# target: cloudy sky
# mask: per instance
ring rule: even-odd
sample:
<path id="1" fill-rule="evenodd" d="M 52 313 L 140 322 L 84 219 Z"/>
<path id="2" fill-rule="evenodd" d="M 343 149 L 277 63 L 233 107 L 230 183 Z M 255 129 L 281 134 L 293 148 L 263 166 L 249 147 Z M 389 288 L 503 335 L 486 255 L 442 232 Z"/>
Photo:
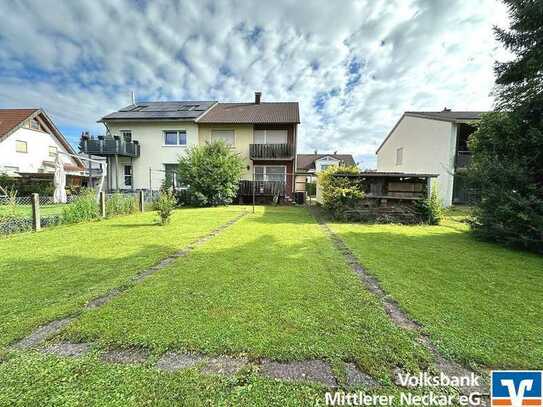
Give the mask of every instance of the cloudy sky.
<path id="1" fill-rule="evenodd" d="M 104 1 L 28 1 L 0 1 L 0 107 L 44 107 L 73 144 L 83 129 L 99 135 L 104 131 L 95 120 L 130 103 L 130 91 L 135 91 L 137 100 L 190 100 L 251 101 L 255 90 L 263 91 L 263 101 L 299 101 L 301 110 L 300 152 L 352 152 L 364 168 L 375 167 L 374 152 L 404 110 L 440 110 L 446 106 L 455 110 L 483 110 L 492 107 L 493 61 L 504 57 L 504 52 L 493 39 L 492 25 L 506 26 L 506 9 L 497 1 L 450 0 L 266 1 L 130 1 L 126 0 Z"/>

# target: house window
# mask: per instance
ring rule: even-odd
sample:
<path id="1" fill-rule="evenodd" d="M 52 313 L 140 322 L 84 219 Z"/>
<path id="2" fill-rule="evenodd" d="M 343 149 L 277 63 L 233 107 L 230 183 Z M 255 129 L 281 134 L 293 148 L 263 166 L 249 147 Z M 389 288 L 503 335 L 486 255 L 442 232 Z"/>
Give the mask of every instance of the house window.
<path id="1" fill-rule="evenodd" d="M 286 181 L 286 166 L 254 166 L 255 181 Z"/>
<path id="2" fill-rule="evenodd" d="M 176 131 L 178 130 L 168 130 L 164 131 L 164 144 L 167 145 L 174 145 L 185 146 L 187 143 L 187 138 L 186 131 L 184 130 Z"/>
<path id="3" fill-rule="evenodd" d="M 234 130 L 213 130 L 212 133 L 211 138 L 212 142 L 216 141 L 221 140 L 226 144 L 230 146 L 235 146 L 235 137 Z"/>
<path id="4" fill-rule="evenodd" d="M 27 153 L 28 151 L 28 146 L 26 141 L 22 141 L 18 140 L 16 142 L 16 152 L 21 153 Z"/>
<path id="5" fill-rule="evenodd" d="M 48 153 L 49 157 L 56 158 L 58 154 L 58 150 L 56 146 L 49 146 L 48 149 Z"/>
<path id="6" fill-rule="evenodd" d="M 254 144 L 287 144 L 287 130 L 254 130 Z"/>
<path id="7" fill-rule="evenodd" d="M 132 140 L 132 132 L 129 130 L 122 130 L 120 131 L 121 135 L 121 139 L 126 142 L 131 142 Z"/>
<path id="8" fill-rule="evenodd" d="M 396 165 L 402 165 L 403 163 L 403 148 L 400 148 L 396 149 Z"/>
<path id="9" fill-rule="evenodd" d="M 124 168 L 124 182 L 125 186 L 130 186 L 130 188 L 133 184 L 133 172 L 132 174 L 133 169 L 131 165 L 125 165 Z"/>
<path id="10" fill-rule="evenodd" d="M 321 171 L 325 171 L 328 168 L 333 165 L 336 165 L 334 164 L 321 164 L 320 169 L 321 167 Z"/>
<path id="11" fill-rule="evenodd" d="M 176 189 L 180 185 L 178 179 L 178 164 L 162 164 L 164 165 L 165 175 L 165 184 L 168 186 L 172 186 Z"/>
<path id="12" fill-rule="evenodd" d="M 36 130 L 40 130 L 40 126 L 39 121 L 35 118 L 34 117 L 31 121 L 31 128 Z"/>

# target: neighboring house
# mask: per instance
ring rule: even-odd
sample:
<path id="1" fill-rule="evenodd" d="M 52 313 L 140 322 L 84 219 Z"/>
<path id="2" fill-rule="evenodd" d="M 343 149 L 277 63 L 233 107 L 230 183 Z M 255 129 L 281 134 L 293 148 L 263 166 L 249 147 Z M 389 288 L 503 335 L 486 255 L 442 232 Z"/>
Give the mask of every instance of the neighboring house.
<path id="1" fill-rule="evenodd" d="M 20 182 L 52 182 L 57 156 L 59 152 L 76 155 L 76 153 L 45 112 L 40 109 L 0 109 L 0 173 L 16 178 L 20 178 Z M 78 158 L 60 154 L 60 158 L 63 162 L 67 177 L 67 185 L 81 185 L 81 178 L 85 175 L 83 162 Z"/>
<path id="2" fill-rule="evenodd" d="M 108 157 L 109 167 L 107 184 L 109 190 L 138 189 L 159 189 L 165 178 L 167 172 L 175 173 L 179 157 L 186 152 L 187 147 L 220 139 L 229 144 L 246 162 L 246 170 L 242 177 L 240 196 L 252 196 L 254 190 L 257 195 L 271 195 L 278 192 L 286 199 L 290 199 L 294 190 L 294 165 L 296 154 L 297 126 L 300 122 L 298 102 L 261 102 L 261 94 L 257 92 L 253 103 L 219 103 L 215 101 L 147 102 L 134 104 L 106 116 L 100 120 L 106 127 L 109 136 L 81 141 L 83 152 Z M 256 182 L 253 186 L 253 176 Z"/>
<path id="3" fill-rule="evenodd" d="M 305 186 L 306 182 L 315 182 L 316 174 L 333 165 L 344 166 L 354 166 L 356 164 L 351 154 L 337 154 L 336 152 L 333 154 L 297 154 L 296 186 L 295 189 L 301 192 L 305 191 Z"/>
<path id="4" fill-rule="evenodd" d="M 405 112 L 377 150 L 377 167 L 378 171 L 438 174 L 437 183 L 439 194 L 445 206 L 449 206 L 454 203 L 467 203 L 476 197 L 476 191 L 467 187 L 464 174 L 471 157 L 467 144 L 468 138 L 475 130 L 473 123 L 479 120 L 483 112 L 469 111 L 452 111 L 448 109 L 437 112 Z"/>

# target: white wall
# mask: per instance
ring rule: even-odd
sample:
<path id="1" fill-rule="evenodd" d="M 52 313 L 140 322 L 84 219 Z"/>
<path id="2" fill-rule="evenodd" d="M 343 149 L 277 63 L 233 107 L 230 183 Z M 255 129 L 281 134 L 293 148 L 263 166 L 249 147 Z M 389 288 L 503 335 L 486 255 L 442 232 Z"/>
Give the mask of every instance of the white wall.
<path id="1" fill-rule="evenodd" d="M 57 147 L 58 151 L 67 152 L 61 143 L 52 135 L 46 132 L 25 128 L 20 128 L 13 133 L 7 138 L 0 142 L 0 172 L 6 167 L 14 167 L 18 168 L 18 172 L 29 173 L 33 173 L 54 172 L 54 167 L 43 167 L 43 161 L 51 162 L 55 162 L 56 158 L 49 156 L 49 146 L 53 146 Z M 27 141 L 27 153 L 22 153 L 16 152 L 16 141 Z M 77 165 L 74 160 L 66 156 L 61 155 L 62 161 L 66 164 Z"/>
<path id="2" fill-rule="evenodd" d="M 404 116 L 396 128 L 377 154 L 377 171 L 409 172 L 420 173 L 432 173 L 439 174 L 437 181 L 440 195 L 445 206 L 450 206 L 452 202 L 453 180 L 454 166 L 454 154 L 456 142 L 456 125 L 450 122 L 427 119 L 408 116 Z M 400 165 L 396 164 L 397 148 L 403 148 L 403 159 Z"/>
<path id="3" fill-rule="evenodd" d="M 190 122 L 184 122 L 174 121 L 173 122 L 159 121 L 154 122 L 119 122 L 107 123 L 112 136 L 117 135 L 121 136 L 120 130 L 132 130 L 132 140 L 137 140 L 140 145 L 140 157 L 132 159 L 133 171 L 133 183 L 134 189 L 149 189 L 149 168 L 152 168 L 151 188 L 157 190 L 161 185 L 165 176 L 162 170 L 164 170 L 164 164 L 174 164 L 178 162 L 178 157 L 186 152 L 187 148 L 192 145 L 198 144 L 198 129 L 197 124 Z M 164 145 L 163 130 L 185 130 L 187 135 L 187 146 L 168 146 Z M 130 165 L 130 159 L 125 157 L 119 157 L 119 188 L 129 188 L 124 185 L 124 165 Z M 111 174 L 113 182 L 113 188 L 115 188 L 115 166 L 110 164 L 109 170 Z"/>
<path id="4" fill-rule="evenodd" d="M 322 171 L 322 166 L 325 165 L 339 165 L 340 161 L 332 157 L 322 157 L 322 158 L 315 160 L 315 172 L 318 173 Z"/>

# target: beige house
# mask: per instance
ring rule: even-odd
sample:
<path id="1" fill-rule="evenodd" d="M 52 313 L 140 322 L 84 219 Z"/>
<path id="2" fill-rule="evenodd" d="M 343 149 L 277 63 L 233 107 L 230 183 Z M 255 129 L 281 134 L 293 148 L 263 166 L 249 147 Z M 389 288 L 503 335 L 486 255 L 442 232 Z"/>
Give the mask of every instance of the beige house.
<path id="1" fill-rule="evenodd" d="M 395 172 L 437 174 L 437 188 L 445 206 L 449 206 L 454 203 L 468 203 L 476 192 L 467 187 L 463 175 L 471 157 L 467 143 L 468 137 L 475 131 L 474 122 L 478 120 L 483 112 L 475 111 L 453 111 L 447 109 L 437 112 L 405 112 L 393 128 L 377 150 L 377 170 L 383 172 Z"/>
<path id="2" fill-rule="evenodd" d="M 175 174 L 178 161 L 190 146 L 222 139 L 235 150 L 246 163 L 246 171 L 241 180 L 240 189 L 241 198 L 254 194 L 265 197 L 277 195 L 291 200 L 294 189 L 294 174 L 297 138 L 297 127 L 300 121 L 298 102 L 261 102 L 261 95 L 258 91 L 253 102 L 245 103 L 221 103 L 213 101 L 143 102 L 131 105 L 105 116 L 100 121 L 106 126 L 106 136 L 82 140 L 84 153 L 108 157 L 110 172 L 107 182 L 109 190 L 158 190 L 169 172 Z"/>

